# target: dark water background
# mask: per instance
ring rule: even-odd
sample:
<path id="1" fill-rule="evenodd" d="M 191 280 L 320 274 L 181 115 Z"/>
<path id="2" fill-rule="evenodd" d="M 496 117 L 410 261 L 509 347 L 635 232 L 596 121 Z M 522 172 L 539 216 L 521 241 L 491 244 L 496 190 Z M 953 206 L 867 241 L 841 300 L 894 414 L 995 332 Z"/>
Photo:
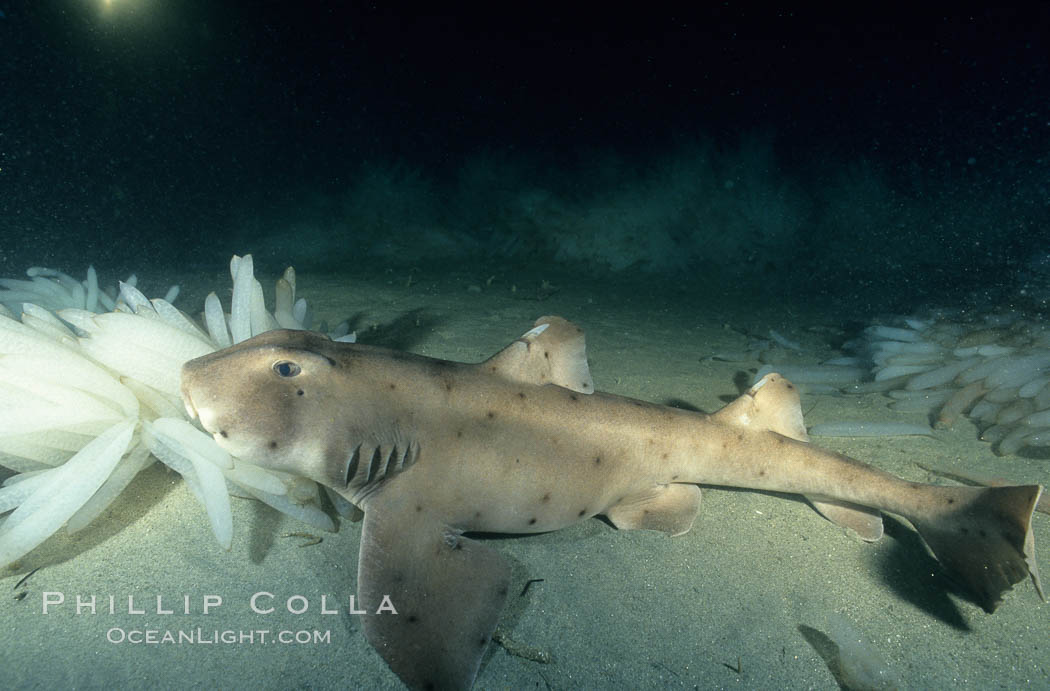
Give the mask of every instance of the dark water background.
<path id="1" fill-rule="evenodd" d="M 545 267 L 609 280 L 742 280 L 773 295 L 846 300 L 866 313 L 964 299 L 1042 308 L 1050 282 L 1047 235 L 1050 216 L 1050 12 L 1043 3 L 973 11 L 927 7 L 809 12 L 722 7 L 684 12 L 654 7 L 635 13 L 528 6 L 456 13 L 366 7 L 363 3 L 53 1 L 0 3 L 0 275 L 15 276 L 34 263 L 80 273 L 87 262 L 121 271 L 160 265 L 218 270 L 233 252 L 252 252 L 262 261 L 353 273 L 365 267 Z"/>

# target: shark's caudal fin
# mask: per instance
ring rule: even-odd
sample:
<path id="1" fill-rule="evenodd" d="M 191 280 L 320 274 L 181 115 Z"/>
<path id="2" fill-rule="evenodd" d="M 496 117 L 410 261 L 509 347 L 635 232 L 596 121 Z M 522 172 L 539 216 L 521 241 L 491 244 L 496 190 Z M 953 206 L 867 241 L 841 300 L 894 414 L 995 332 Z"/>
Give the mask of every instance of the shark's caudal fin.
<path id="1" fill-rule="evenodd" d="M 1031 519 L 1042 489 L 1039 485 L 991 488 L 949 487 L 938 488 L 955 496 L 948 497 L 959 508 L 949 512 L 940 511 L 924 516 L 907 516 L 950 576 L 961 582 L 973 595 L 977 603 L 987 612 L 992 613 L 1001 602 L 1003 593 L 1030 575 L 1040 597 L 1045 600 L 1035 558 Z"/>
<path id="2" fill-rule="evenodd" d="M 1003 593 L 1030 575 L 1040 597 L 1044 597 L 1035 559 L 1031 519 L 1042 489 L 1039 485 L 985 488 L 965 487 L 926 487 L 931 499 L 925 508 L 906 514 L 949 575 L 960 581 L 986 611 L 992 612 L 1002 600 Z M 744 394 L 714 415 L 723 424 L 758 430 L 767 430 L 804 442 L 809 440 L 803 424 L 798 393 L 794 386 L 780 375 L 774 373 L 765 376 Z M 853 530 L 869 542 L 883 536 L 881 513 L 877 509 L 817 496 L 806 496 L 816 509 L 830 520 Z"/>
<path id="3" fill-rule="evenodd" d="M 771 373 L 764 376 L 742 395 L 713 415 L 714 419 L 725 424 L 755 430 L 768 430 L 802 442 L 810 442 L 805 428 L 798 391 L 792 383 L 777 373 Z M 832 522 L 854 531 L 858 536 L 867 541 L 875 541 L 881 538 L 884 531 L 881 513 L 876 509 L 829 498 L 806 495 L 807 499 L 819 513 Z"/>

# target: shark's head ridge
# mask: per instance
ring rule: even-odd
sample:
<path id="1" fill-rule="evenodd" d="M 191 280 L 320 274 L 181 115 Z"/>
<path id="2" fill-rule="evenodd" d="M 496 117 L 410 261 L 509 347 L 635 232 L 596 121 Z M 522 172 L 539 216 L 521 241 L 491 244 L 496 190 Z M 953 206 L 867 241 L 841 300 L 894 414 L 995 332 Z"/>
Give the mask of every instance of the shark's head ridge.
<path id="1" fill-rule="evenodd" d="M 215 439 L 218 444 L 237 457 L 260 466 L 302 474 L 302 459 L 317 452 L 318 435 L 311 432 L 310 428 L 324 424 L 327 394 L 326 387 L 319 385 L 341 366 L 331 351 L 332 342 L 322 335 L 304 331 L 280 330 L 265 333 L 224 350 L 189 361 L 182 369 L 182 396 L 187 409 Z"/>

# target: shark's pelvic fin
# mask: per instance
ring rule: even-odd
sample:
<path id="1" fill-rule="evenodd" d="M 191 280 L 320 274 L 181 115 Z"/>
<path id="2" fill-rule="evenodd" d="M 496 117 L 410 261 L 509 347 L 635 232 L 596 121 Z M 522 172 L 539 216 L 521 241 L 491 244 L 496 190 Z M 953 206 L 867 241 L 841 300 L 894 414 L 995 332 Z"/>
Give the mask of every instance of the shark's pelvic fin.
<path id="1" fill-rule="evenodd" d="M 662 531 L 674 536 L 684 534 L 690 530 L 698 512 L 701 498 L 701 490 L 697 485 L 676 483 L 657 486 L 628 496 L 604 512 L 611 522 L 619 529 L 645 529 Z"/>
<path id="2" fill-rule="evenodd" d="M 499 352 L 480 365 L 488 371 L 512 380 L 530 384 L 540 385 L 552 383 L 580 393 L 591 394 L 595 390 L 587 362 L 584 331 L 579 327 L 561 317 L 546 316 L 538 319 L 533 328 Z"/>

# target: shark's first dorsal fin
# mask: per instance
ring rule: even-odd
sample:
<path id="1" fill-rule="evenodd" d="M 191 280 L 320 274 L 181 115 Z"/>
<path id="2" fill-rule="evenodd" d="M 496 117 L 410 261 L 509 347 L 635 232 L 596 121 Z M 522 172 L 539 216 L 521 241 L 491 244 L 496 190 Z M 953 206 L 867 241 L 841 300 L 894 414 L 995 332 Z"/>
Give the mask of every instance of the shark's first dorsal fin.
<path id="1" fill-rule="evenodd" d="M 482 364 L 486 370 L 515 381 L 539 385 L 551 383 L 580 393 L 591 394 L 595 390 L 587 362 L 584 332 L 580 327 L 558 316 L 543 316 L 536 321 L 533 328 Z"/>
<path id="2" fill-rule="evenodd" d="M 769 430 L 799 441 L 809 442 L 809 438 L 805 428 L 798 391 L 794 385 L 777 373 L 770 373 L 763 377 L 741 396 L 714 414 L 714 419 L 725 424 L 745 427 L 756 430 Z"/>

